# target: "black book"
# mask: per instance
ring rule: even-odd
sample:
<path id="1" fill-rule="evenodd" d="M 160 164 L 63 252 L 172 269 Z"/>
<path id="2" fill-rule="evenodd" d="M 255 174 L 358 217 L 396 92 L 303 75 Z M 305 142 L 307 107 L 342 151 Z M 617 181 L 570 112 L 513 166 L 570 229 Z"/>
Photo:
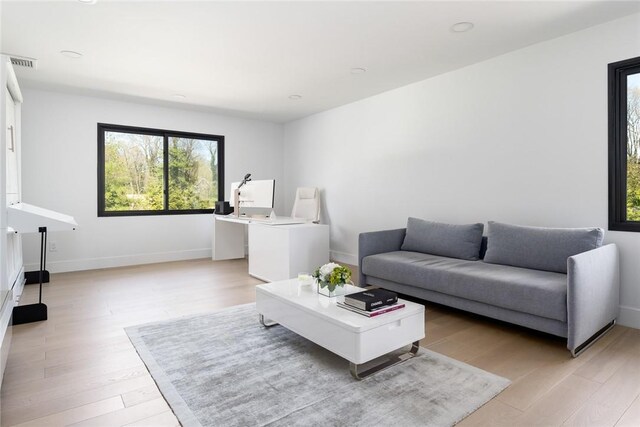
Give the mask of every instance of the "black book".
<path id="1" fill-rule="evenodd" d="M 339 302 L 336 303 L 338 307 L 354 312 L 367 317 L 371 318 L 387 313 L 395 311 L 401 309 L 405 307 L 405 303 L 398 303 L 391 305 L 385 306 L 369 311 L 361 310 L 355 307 Z"/>
<path id="2" fill-rule="evenodd" d="M 398 298 L 396 293 L 382 289 L 371 289 L 356 293 L 347 295 L 344 297 L 344 303 L 362 310 L 370 311 L 381 307 L 394 304 L 397 302 Z"/>

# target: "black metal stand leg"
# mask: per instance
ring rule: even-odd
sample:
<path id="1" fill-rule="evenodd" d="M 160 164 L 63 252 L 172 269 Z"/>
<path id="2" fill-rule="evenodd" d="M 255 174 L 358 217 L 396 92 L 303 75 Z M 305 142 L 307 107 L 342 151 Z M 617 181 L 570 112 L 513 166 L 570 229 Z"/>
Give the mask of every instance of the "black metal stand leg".
<path id="1" fill-rule="evenodd" d="M 44 269 L 46 264 L 46 255 L 47 235 L 47 231 L 46 227 L 40 227 L 41 239 L 40 261 L 39 280 L 39 303 L 42 303 L 42 290 Z"/>
<path id="2" fill-rule="evenodd" d="M 40 262 L 40 269 L 38 273 L 39 291 L 39 302 L 35 304 L 31 304 L 15 307 L 13 308 L 12 319 L 12 324 L 16 325 L 46 320 L 48 317 L 47 306 L 42 303 L 42 288 L 44 277 L 44 269 L 46 261 L 46 251 L 47 231 L 47 227 L 40 227 L 39 231 L 41 235 Z"/>
<path id="3" fill-rule="evenodd" d="M 40 227 L 39 231 L 41 234 L 41 241 L 40 264 L 40 269 L 36 271 L 25 272 L 25 284 L 29 284 L 48 283 L 50 280 L 50 273 L 46 269 L 46 256 L 47 238 L 48 236 L 46 227 Z"/>

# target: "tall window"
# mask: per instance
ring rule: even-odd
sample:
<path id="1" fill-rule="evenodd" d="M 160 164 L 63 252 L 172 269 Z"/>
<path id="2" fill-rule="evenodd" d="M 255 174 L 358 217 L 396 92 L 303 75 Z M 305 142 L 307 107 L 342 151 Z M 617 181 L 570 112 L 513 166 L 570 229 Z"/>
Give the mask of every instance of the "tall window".
<path id="1" fill-rule="evenodd" d="M 640 231 L 640 57 L 609 64 L 609 226 L 610 230 L 631 231 Z"/>
<path id="2" fill-rule="evenodd" d="M 98 124 L 98 216 L 114 216 L 213 213 L 215 202 L 224 198 L 224 136 L 218 136 L 105 124 Z"/>

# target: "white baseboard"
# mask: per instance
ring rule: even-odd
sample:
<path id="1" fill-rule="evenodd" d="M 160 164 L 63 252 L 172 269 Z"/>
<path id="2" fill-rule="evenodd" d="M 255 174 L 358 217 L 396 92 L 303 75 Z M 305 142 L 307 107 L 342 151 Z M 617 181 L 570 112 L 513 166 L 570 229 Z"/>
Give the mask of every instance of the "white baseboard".
<path id="1" fill-rule="evenodd" d="M 345 263 L 350 265 L 357 266 L 358 264 L 358 257 L 355 255 L 347 253 L 332 250 L 331 252 L 330 250 L 330 259 L 334 261 Z"/>
<path id="2" fill-rule="evenodd" d="M 630 327 L 640 329 L 640 309 L 638 308 L 626 306 L 620 306 L 620 315 L 617 323 L 621 325 Z"/>
<path id="3" fill-rule="evenodd" d="M 12 290 L 13 294 L 14 302 L 17 305 L 21 296 L 22 295 L 26 280 L 25 277 L 25 266 L 23 265 L 20 269 L 17 276 L 15 281 L 12 285 Z"/>
<path id="4" fill-rule="evenodd" d="M 211 258 L 211 248 L 155 253 L 150 253 L 111 257 L 95 258 L 55 261 L 47 261 L 46 269 L 52 273 L 56 273 L 118 267 L 166 262 L 206 258 Z M 39 269 L 39 264 L 25 264 L 25 271 L 35 271 Z"/>
<path id="5" fill-rule="evenodd" d="M 4 300 L 5 301 L 0 301 L 0 376 L 0 386 L 2 381 L 7 362 L 8 356 L 10 350 L 12 337 L 12 329 L 9 325 L 15 304 L 14 301 L 13 290 L 9 290 Z"/>
<path id="6" fill-rule="evenodd" d="M 210 258 L 212 253 L 210 248 L 190 250 L 140 254 L 120 256 L 95 258 L 53 261 L 47 260 L 47 270 L 52 273 L 57 273 L 98 269 L 158 263 L 193 259 Z M 345 263 L 352 265 L 357 265 L 357 257 L 351 254 L 335 251 L 331 251 L 330 256 L 332 260 Z M 40 265 L 35 263 L 25 264 L 25 271 L 37 271 Z"/>

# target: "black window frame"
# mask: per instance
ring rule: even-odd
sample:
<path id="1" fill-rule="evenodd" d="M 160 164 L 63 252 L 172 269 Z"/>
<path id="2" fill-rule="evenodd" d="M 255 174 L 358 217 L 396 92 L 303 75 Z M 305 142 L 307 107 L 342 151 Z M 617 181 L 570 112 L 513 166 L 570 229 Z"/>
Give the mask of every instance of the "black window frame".
<path id="1" fill-rule="evenodd" d="M 212 214 L 215 209 L 199 209 L 173 210 L 169 209 L 169 140 L 171 137 L 217 141 L 218 175 L 218 201 L 224 201 L 224 162 L 225 152 L 224 147 L 225 137 L 221 135 L 215 135 L 160 129 L 101 123 L 97 123 L 98 157 L 98 217 L 142 216 L 204 214 Z M 163 183 L 164 205 L 162 210 L 138 210 L 116 211 L 107 211 L 105 204 L 105 132 L 113 132 L 163 136 Z"/>
<path id="2" fill-rule="evenodd" d="M 608 155 L 609 167 L 609 230 L 640 232 L 640 221 L 627 221 L 627 186 L 627 75 L 640 73 L 640 57 L 636 57 L 608 64 L 608 127 L 609 151 Z"/>

